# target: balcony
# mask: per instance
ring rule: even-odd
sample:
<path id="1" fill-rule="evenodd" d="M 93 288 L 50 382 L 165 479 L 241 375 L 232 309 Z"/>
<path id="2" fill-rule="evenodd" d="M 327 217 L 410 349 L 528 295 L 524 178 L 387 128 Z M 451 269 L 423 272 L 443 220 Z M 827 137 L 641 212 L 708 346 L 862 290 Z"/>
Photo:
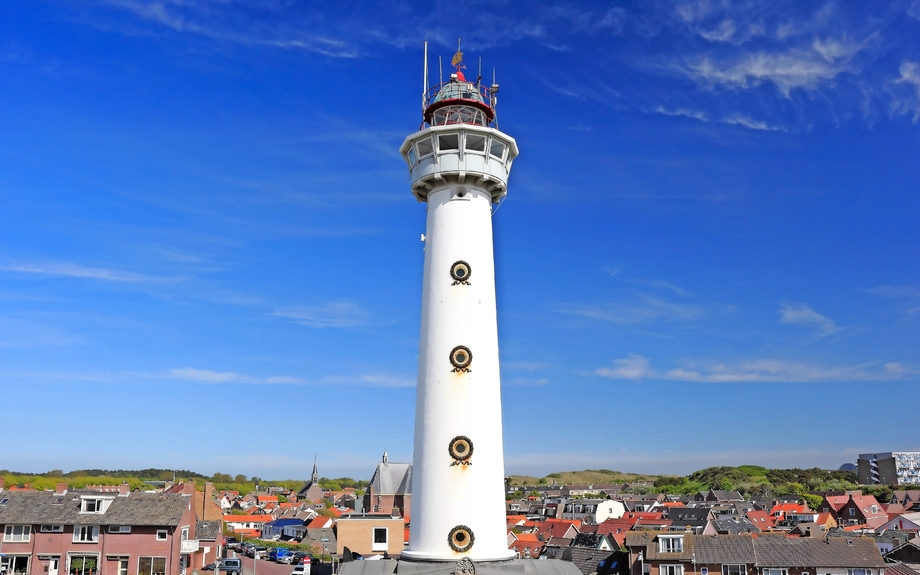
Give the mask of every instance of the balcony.
<path id="1" fill-rule="evenodd" d="M 187 554 L 194 553 L 198 552 L 200 547 L 199 540 L 195 539 L 180 540 L 180 553 Z"/>

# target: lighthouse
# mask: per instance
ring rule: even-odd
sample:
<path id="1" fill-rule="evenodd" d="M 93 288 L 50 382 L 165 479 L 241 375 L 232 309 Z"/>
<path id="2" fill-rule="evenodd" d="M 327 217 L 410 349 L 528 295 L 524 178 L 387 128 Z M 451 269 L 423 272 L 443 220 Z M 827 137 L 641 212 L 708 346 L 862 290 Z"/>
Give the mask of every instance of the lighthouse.
<path id="1" fill-rule="evenodd" d="M 500 381 L 492 223 L 493 208 L 506 197 L 509 172 L 519 150 L 514 139 L 497 128 L 495 109 L 498 84 L 484 85 L 480 77 L 468 80 L 463 73 L 463 56 L 459 49 L 452 61 L 455 70 L 446 81 L 429 87 L 426 79 L 421 129 L 407 137 L 399 149 L 409 168 L 412 194 L 427 205 L 418 376 L 416 401 L 412 509 L 409 544 L 402 557 L 410 560 L 455 562 L 464 557 L 481 561 L 503 561 L 515 556 L 507 546 Z"/>
<path id="2" fill-rule="evenodd" d="M 426 206 L 426 223 L 413 468 L 411 474 L 412 496 L 409 543 L 398 560 L 354 561 L 343 564 L 339 575 L 583 575 L 571 561 L 520 558 L 507 546 L 500 379 L 492 225 L 494 209 L 506 198 L 508 177 L 518 150 L 515 140 L 498 129 L 495 110 L 498 85 L 464 77 L 463 55 L 459 50 L 452 60 L 454 71 L 447 81 L 428 86 L 427 45 L 421 128 L 407 137 L 399 149 L 409 168 L 412 195 Z"/>

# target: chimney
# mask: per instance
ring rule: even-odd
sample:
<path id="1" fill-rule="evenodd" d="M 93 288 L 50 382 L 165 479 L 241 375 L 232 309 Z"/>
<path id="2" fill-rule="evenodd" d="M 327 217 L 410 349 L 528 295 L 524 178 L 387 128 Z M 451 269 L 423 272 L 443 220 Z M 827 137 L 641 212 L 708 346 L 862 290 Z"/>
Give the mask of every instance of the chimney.
<path id="1" fill-rule="evenodd" d="M 65 482 L 60 482 L 56 484 L 55 491 L 55 495 L 63 495 L 67 493 L 68 488 L 68 484 Z"/>
<path id="2" fill-rule="evenodd" d="M 213 502 L 213 484 L 210 482 L 206 482 L 204 488 L 204 497 L 207 502 Z"/>
<path id="3" fill-rule="evenodd" d="M 117 486 L 119 496 L 128 496 L 130 493 L 130 485 L 126 483 L 128 482 L 123 482 L 123 483 Z"/>

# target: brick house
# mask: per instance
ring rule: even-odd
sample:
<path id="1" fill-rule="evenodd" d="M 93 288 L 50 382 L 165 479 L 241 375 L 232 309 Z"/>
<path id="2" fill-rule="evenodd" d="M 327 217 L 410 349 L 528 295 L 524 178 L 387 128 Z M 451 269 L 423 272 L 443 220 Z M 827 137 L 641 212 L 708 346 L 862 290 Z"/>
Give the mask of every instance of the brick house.
<path id="1" fill-rule="evenodd" d="M 183 575 L 201 567 L 203 557 L 196 534 L 196 519 L 189 495 L 129 492 L 126 484 L 118 493 L 102 493 L 91 491 L 67 491 L 64 485 L 54 491 L 0 492 L 0 527 L 3 531 L 1 567 L 15 575 Z"/>
<path id="2" fill-rule="evenodd" d="M 700 535 L 689 533 L 680 534 L 672 532 L 634 532 L 627 535 L 626 546 L 630 555 L 631 575 L 884 575 L 886 564 L 874 540 L 867 537 L 837 538 L 790 538 L 779 535 L 740 534 L 736 535 Z"/>
<path id="3" fill-rule="evenodd" d="M 861 491 L 849 491 L 842 495 L 826 495 L 821 506 L 821 511 L 831 513 L 837 521 L 840 526 L 865 525 L 869 528 L 876 528 L 880 527 L 889 521 L 889 516 L 874 497 L 870 495 L 863 495 Z"/>

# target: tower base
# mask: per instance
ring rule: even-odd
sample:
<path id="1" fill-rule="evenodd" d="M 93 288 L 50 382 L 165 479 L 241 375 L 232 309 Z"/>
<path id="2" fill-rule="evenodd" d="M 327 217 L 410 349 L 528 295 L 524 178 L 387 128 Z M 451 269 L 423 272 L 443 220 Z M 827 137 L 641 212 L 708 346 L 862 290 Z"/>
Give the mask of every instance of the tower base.
<path id="1" fill-rule="evenodd" d="M 340 565 L 339 575 L 583 575 L 580 569 L 572 562 L 554 559 L 547 560 L 531 559 L 511 559 L 506 561 L 486 562 L 469 562 L 464 565 L 464 561 L 456 562 L 428 562 L 386 559 L 386 560 L 369 560 L 352 561 Z M 473 566 L 471 571 L 469 565 Z"/>

